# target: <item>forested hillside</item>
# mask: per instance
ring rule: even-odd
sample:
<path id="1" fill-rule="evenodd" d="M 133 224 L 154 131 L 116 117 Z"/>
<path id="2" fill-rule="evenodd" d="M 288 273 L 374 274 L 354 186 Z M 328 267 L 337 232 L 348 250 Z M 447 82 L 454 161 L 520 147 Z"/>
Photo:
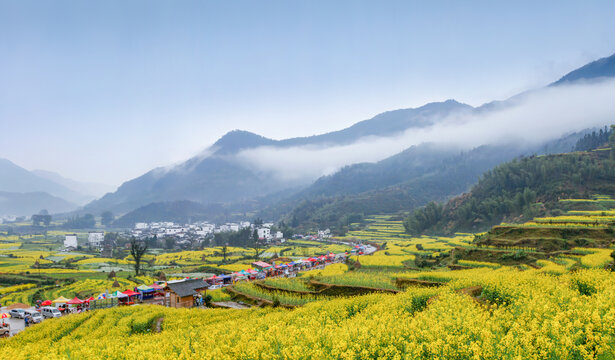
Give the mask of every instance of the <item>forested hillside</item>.
<path id="1" fill-rule="evenodd" d="M 453 199 L 445 204 L 431 203 L 424 207 L 413 212 L 406 220 L 404 224 L 408 233 L 413 234 L 427 233 L 442 234 L 463 231 L 482 231 L 502 222 L 514 222 L 528 220 L 538 215 L 558 211 L 558 200 L 565 198 L 587 198 L 594 194 L 615 195 L 615 161 L 612 151 L 608 150 L 541 156 L 534 156 L 513 161 L 499 166 L 483 175 L 469 193 Z"/>
<path id="2" fill-rule="evenodd" d="M 401 212 L 408 211 L 423 205 L 430 201 L 444 201 L 450 197 L 468 190 L 470 186 L 477 181 L 480 174 L 502 162 L 507 161 L 519 155 L 521 151 L 513 146 L 482 146 L 471 151 L 454 153 L 449 150 L 431 151 L 429 156 L 416 156 L 417 149 L 411 149 L 392 158 L 375 164 L 363 164 L 346 169 L 330 177 L 322 179 L 304 193 L 311 194 L 300 201 L 282 220 L 294 227 L 303 228 L 330 228 L 338 233 L 344 233 L 350 223 L 360 221 L 364 215 Z M 335 192 L 337 183 L 342 189 L 344 183 L 351 184 L 345 192 Z M 354 187 L 367 189 L 363 191 L 350 192 Z"/>
<path id="3" fill-rule="evenodd" d="M 346 231 L 350 223 L 360 221 L 364 216 L 376 214 L 388 214 L 411 211 L 432 201 L 445 201 L 468 190 L 484 172 L 502 163 L 523 155 L 568 152 L 572 150 L 578 142 L 588 131 L 573 133 L 558 139 L 540 145 L 530 146 L 515 143 L 506 145 L 486 145 L 467 151 L 430 144 L 425 144 L 412 147 L 396 155 L 376 163 L 366 163 L 349 166 L 332 175 L 321 178 L 308 188 L 295 195 L 268 208 L 259 215 L 263 218 L 281 218 L 288 224 L 301 229 L 329 228 L 342 235 Z"/>

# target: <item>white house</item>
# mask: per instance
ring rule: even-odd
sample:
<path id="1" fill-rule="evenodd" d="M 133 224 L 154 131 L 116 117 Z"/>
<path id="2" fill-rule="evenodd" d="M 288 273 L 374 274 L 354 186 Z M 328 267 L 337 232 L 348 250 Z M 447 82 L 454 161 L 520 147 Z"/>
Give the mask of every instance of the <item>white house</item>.
<path id="1" fill-rule="evenodd" d="M 102 232 L 90 232 L 88 235 L 88 242 L 90 246 L 99 248 L 103 246 L 102 245 L 104 241 L 104 233 Z"/>
<path id="2" fill-rule="evenodd" d="M 65 234 L 64 246 L 67 250 L 68 248 L 72 248 L 76 249 L 78 247 L 77 236 L 76 234 Z"/>
<path id="3" fill-rule="evenodd" d="M 148 224 L 143 222 L 137 222 L 139 223 L 135 223 L 135 229 L 139 230 L 143 230 L 148 228 Z"/>
<path id="4" fill-rule="evenodd" d="M 271 231 L 269 228 L 258 228 L 257 231 L 259 239 L 266 239 L 270 237 Z"/>
<path id="5" fill-rule="evenodd" d="M 282 239 L 283 237 L 283 233 L 279 231 L 277 231 L 274 236 L 275 239 L 278 240 Z"/>

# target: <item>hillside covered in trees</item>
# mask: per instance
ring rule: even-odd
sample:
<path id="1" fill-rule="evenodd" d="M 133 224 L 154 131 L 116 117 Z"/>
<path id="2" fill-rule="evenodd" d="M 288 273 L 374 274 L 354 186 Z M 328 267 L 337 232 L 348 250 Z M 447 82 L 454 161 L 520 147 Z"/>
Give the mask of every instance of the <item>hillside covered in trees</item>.
<path id="1" fill-rule="evenodd" d="M 561 211 L 558 199 L 569 198 L 587 198 L 594 194 L 615 195 L 615 165 L 614 154 L 608 149 L 598 151 L 528 157 L 503 164 L 485 173 L 469 193 L 455 198 L 444 204 L 432 202 L 426 206 L 413 212 L 403 223 L 408 234 L 447 234 L 463 231 L 474 232 L 483 231 L 494 225 L 504 222 L 516 222 L 528 220 L 538 215 L 555 214 Z"/>

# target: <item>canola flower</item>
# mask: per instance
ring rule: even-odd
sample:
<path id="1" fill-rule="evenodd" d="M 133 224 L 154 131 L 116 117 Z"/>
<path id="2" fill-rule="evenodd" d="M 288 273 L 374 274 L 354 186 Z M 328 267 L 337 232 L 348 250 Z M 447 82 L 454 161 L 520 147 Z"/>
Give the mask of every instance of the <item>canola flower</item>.
<path id="1" fill-rule="evenodd" d="M 272 287 L 285 290 L 294 291 L 299 291 L 310 292 L 314 290 L 306 285 L 306 281 L 300 278 L 268 278 L 263 280 L 263 284 Z"/>
<path id="2" fill-rule="evenodd" d="M 337 276 L 333 275 L 316 277 L 314 280 L 322 283 L 338 285 L 342 285 L 366 287 L 381 289 L 397 290 L 397 287 L 393 283 L 391 273 L 387 272 L 350 272 L 342 276 Z"/>
<path id="3" fill-rule="evenodd" d="M 14 337 L 0 342 L 0 350 L 4 357 L 17 360 L 38 358 L 49 359 L 223 359 L 610 359 L 615 350 L 615 279 L 610 272 L 594 269 L 554 276 L 530 270 L 520 272 L 512 269 L 496 270 L 481 268 L 440 288 L 413 288 L 396 295 L 378 294 L 313 302 L 294 310 L 279 309 L 221 310 L 175 309 L 152 306 L 127 307 L 93 311 L 64 318 L 47 320 L 26 330 Z M 483 289 L 477 300 L 456 290 L 477 285 Z M 155 331 L 155 323 L 163 318 L 160 334 Z"/>
<path id="4" fill-rule="evenodd" d="M 28 284 L 15 285 L 1 288 L 0 289 L 0 295 L 3 295 L 15 292 L 17 292 L 34 288 L 38 285 L 30 283 Z"/>
<path id="5" fill-rule="evenodd" d="M 592 248 L 575 248 L 574 251 L 586 254 L 580 258 L 580 261 L 583 266 L 595 268 L 596 267 L 603 267 L 614 260 L 613 259 L 610 254 L 614 251 L 612 249 Z"/>
<path id="6" fill-rule="evenodd" d="M 477 261 L 467 260 L 458 260 L 458 264 L 463 266 L 474 267 L 484 267 L 496 269 L 501 267 L 503 265 L 499 264 L 490 262 Z"/>
<path id="7" fill-rule="evenodd" d="M 341 263 L 337 263 L 326 266 L 324 269 L 313 269 L 298 274 L 302 277 L 329 276 L 336 276 L 344 274 L 348 271 L 348 265 Z"/>

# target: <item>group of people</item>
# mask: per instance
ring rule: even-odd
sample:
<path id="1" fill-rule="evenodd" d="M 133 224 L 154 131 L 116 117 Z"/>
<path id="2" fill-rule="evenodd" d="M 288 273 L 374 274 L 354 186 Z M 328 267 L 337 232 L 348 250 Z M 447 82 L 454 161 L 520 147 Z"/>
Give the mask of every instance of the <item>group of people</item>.
<path id="1" fill-rule="evenodd" d="M 61 305 L 57 308 L 62 314 L 63 315 L 67 315 L 71 313 L 80 313 L 89 309 L 88 308 L 81 305 L 75 306 L 77 307 L 72 307 L 72 308 L 67 305 Z"/>
<path id="2" fill-rule="evenodd" d="M 30 315 L 28 314 L 27 313 L 24 317 L 25 327 L 29 327 L 33 322 Z"/>

